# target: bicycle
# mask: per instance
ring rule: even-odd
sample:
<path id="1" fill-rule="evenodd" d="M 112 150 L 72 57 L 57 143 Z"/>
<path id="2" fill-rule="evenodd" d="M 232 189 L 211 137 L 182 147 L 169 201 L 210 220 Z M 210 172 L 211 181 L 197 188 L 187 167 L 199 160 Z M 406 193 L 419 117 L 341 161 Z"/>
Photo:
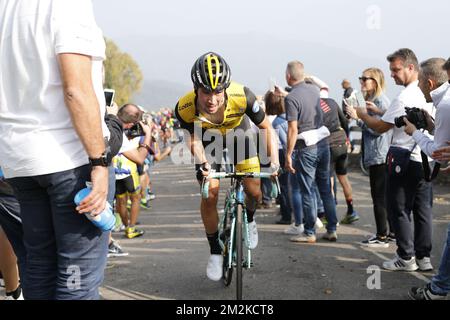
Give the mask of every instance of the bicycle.
<path id="1" fill-rule="evenodd" d="M 219 220 L 219 241 L 221 245 L 224 259 L 223 266 L 223 283 L 227 288 L 232 282 L 233 269 L 236 268 L 236 300 L 242 300 L 243 269 L 249 269 L 252 267 L 251 256 L 251 250 L 249 249 L 249 232 L 245 202 L 245 198 L 243 182 L 245 178 L 256 178 L 260 179 L 273 177 L 271 173 L 241 173 L 231 172 L 233 173 L 211 171 L 209 175 L 204 180 L 201 187 L 202 197 L 207 200 L 209 191 L 209 179 L 220 179 L 231 178 L 231 185 L 226 195 L 223 215 Z M 279 184 L 277 179 L 275 179 L 277 191 L 279 195 Z M 247 250 L 242 247 L 244 242 Z"/>

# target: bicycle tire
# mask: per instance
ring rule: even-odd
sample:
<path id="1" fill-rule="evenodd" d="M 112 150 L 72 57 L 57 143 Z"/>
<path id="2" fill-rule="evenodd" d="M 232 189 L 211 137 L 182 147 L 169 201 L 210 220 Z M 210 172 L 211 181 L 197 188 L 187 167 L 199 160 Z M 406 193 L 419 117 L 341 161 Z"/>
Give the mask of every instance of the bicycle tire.
<path id="1" fill-rule="evenodd" d="M 237 207 L 236 232 L 235 244 L 236 252 L 236 300 L 242 300 L 243 273 L 243 208 L 241 204 L 238 204 Z"/>
<path id="2" fill-rule="evenodd" d="M 234 254 L 230 251 L 231 241 L 231 219 L 229 209 L 225 203 L 225 207 L 223 221 L 223 228 L 221 232 L 221 239 L 224 246 L 223 251 L 223 275 L 222 280 L 224 284 L 227 287 L 232 283 L 233 267 L 228 265 L 229 259 L 229 255 Z"/>
<path id="3" fill-rule="evenodd" d="M 364 164 L 364 160 L 362 155 L 361 154 L 359 161 L 360 168 L 364 176 L 369 176 L 369 173 L 367 169 Z"/>

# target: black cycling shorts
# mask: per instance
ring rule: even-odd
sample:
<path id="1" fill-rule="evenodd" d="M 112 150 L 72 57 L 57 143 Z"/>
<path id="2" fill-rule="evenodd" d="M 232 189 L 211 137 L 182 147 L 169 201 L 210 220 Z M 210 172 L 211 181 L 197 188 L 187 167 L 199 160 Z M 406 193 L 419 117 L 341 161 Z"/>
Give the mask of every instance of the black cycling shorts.
<path id="1" fill-rule="evenodd" d="M 241 172 L 260 172 L 260 166 L 257 148 L 257 134 L 251 130 L 250 120 L 245 115 L 241 123 L 241 124 L 225 136 L 211 134 L 206 142 L 204 133 L 203 145 L 208 159 L 214 159 L 209 161 L 211 168 L 217 171 L 221 171 L 222 165 L 227 165 L 231 164 L 236 166 L 236 171 Z M 229 158 L 224 161 L 224 154 L 216 154 L 216 150 L 224 150 L 227 149 L 227 157 Z M 200 169 L 200 165 L 196 165 L 196 170 Z"/>
<path id="2" fill-rule="evenodd" d="M 127 193 L 130 194 L 134 194 L 140 192 L 139 176 L 137 172 L 123 179 L 117 180 L 116 181 L 116 196 L 121 197 L 125 196 Z"/>
<path id="3" fill-rule="evenodd" d="M 337 175 L 347 175 L 348 160 L 347 147 L 344 143 L 344 145 L 335 146 L 330 148 L 331 157 L 331 164 L 334 168 Z"/>

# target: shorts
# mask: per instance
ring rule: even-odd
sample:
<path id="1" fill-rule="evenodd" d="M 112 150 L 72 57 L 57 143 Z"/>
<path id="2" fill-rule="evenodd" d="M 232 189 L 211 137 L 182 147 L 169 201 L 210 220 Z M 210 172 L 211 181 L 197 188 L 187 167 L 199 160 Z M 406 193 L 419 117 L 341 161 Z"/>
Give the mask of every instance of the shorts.
<path id="1" fill-rule="evenodd" d="M 211 141 L 207 141 L 203 140 L 203 145 L 208 159 L 213 161 L 209 161 L 211 168 L 219 172 L 223 166 L 233 164 L 236 168 L 236 172 L 260 172 L 260 162 L 255 141 L 257 141 L 256 134 L 252 132 L 249 119 L 245 116 L 239 126 L 224 136 L 212 135 Z M 227 159 L 225 159 L 223 152 L 217 155 L 218 151 L 227 149 Z M 196 165 L 196 170 L 200 169 L 200 165 Z"/>
<path id="2" fill-rule="evenodd" d="M 337 175 L 347 175 L 348 160 L 347 147 L 344 143 L 344 145 L 342 145 L 330 147 L 330 151 L 331 155 L 330 160 L 331 160 L 331 164 L 334 168 Z"/>
<path id="3" fill-rule="evenodd" d="M 137 172 L 136 172 L 123 179 L 117 180 L 116 181 L 116 197 L 123 197 L 129 194 L 131 195 L 136 194 L 140 192 L 140 187 L 139 176 Z"/>

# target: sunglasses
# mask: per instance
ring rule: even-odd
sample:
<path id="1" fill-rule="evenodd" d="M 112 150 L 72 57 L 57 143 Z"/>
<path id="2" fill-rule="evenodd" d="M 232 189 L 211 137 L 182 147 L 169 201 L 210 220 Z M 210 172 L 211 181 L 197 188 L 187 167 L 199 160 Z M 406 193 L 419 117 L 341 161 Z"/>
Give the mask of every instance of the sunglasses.
<path id="1" fill-rule="evenodd" d="M 358 78 L 360 79 L 359 80 L 362 82 L 366 82 L 368 80 L 374 80 L 375 82 L 375 79 L 371 77 L 367 77 L 363 76 Z"/>

